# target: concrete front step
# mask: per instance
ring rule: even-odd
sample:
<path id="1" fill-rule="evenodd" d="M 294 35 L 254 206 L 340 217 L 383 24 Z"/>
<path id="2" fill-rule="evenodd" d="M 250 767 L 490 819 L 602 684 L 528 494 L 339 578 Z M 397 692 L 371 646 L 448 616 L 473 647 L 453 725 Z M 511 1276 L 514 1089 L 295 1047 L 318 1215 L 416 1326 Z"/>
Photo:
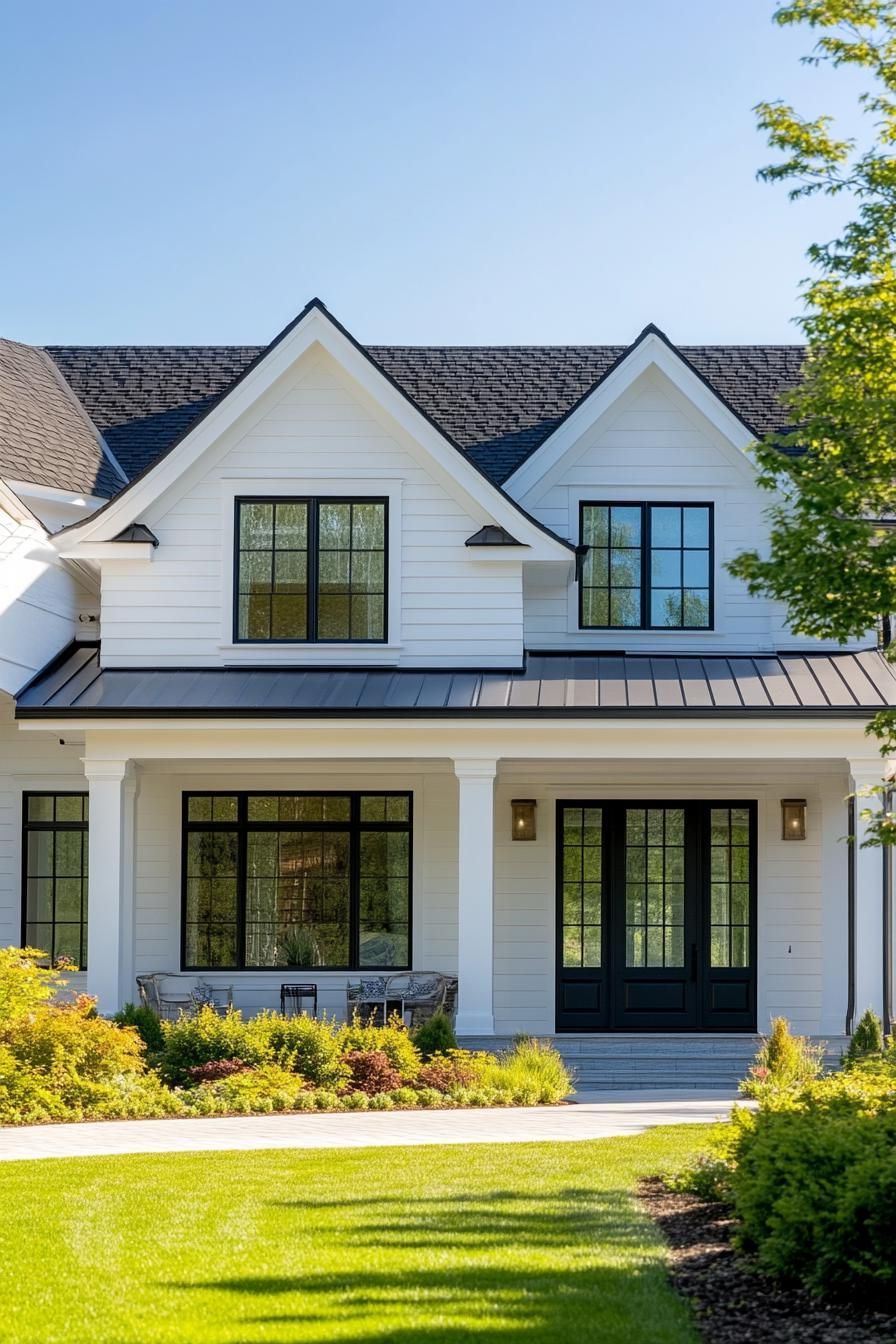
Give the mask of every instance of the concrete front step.
<path id="1" fill-rule="evenodd" d="M 719 1089 L 733 1092 L 746 1075 L 760 1044 L 760 1038 L 752 1034 L 723 1035 L 689 1034 L 666 1035 L 620 1034 L 613 1035 L 561 1035 L 539 1038 L 550 1040 L 563 1057 L 574 1078 L 578 1091 L 645 1089 Z M 460 1044 L 467 1048 L 499 1051 L 512 1047 L 513 1037 L 462 1038 Z M 846 1037 L 825 1038 L 824 1068 L 836 1068 L 847 1043 Z"/>

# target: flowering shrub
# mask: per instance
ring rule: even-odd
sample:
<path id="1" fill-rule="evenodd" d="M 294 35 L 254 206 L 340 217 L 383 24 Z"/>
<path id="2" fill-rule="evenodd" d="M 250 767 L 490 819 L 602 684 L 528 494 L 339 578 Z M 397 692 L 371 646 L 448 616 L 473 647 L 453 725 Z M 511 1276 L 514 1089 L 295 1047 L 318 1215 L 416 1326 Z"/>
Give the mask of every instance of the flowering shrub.
<path id="1" fill-rule="evenodd" d="M 399 1087 L 402 1080 L 399 1072 L 393 1065 L 383 1050 L 354 1050 L 348 1052 L 343 1058 L 350 1071 L 349 1088 L 353 1091 L 360 1091 L 370 1096 L 380 1093 L 391 1092 Z"/>

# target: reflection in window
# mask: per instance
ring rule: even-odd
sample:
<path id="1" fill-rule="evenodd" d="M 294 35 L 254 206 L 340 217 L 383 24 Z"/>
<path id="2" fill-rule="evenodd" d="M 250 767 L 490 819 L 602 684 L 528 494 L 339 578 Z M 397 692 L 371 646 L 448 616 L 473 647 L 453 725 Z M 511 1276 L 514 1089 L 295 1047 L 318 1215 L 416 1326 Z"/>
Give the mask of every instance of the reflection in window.
<path id="1" fill-rule="evenodd" d="M 242 499 L 237 501 L 237 537 L 235 638 L 242 641 L 382 642 L 386 637 L 387 500 L 275 499 Z"/>
<path id="2" fill-rule="evenodd" d="M 600 967 L 602 963 L 602 914 L 603 880 L 602 862 L 603 846 L 602 809 L 593 807 L 564 807 L 561 814 L 563 927 L 562 932 L 562 957 L 564 967 Z"/>
<path id="3" fill-rule="evenodd" d="M 746 808 L 712 808 L 710 816 L 711 840 L 710 875 L 711 891 L 711 939 L 710 962 L 713 967 L 748 967 L 750 963 L 750 918 L 751 858 L 750 815 Z"/>
<path id="4" fill-rule="evenodd" d="M 88 798 L 86 793 L 47 794 L 25 793 L 24 798 L 24 937 L 27 945 L 45 952 L 53 964 L 62 957 L 84 970 L 87 960 L 88 836 Z"/>
<path id="5" fill-rule="evenodd" d="M 585 550 L 580 564 L 580 628 L 661 628 L 706 629 L 712 625 L 712 507 L 708 505 L 668 505 L 585 503 L 581 505 L 580 540 Z"/>
<path id="6" fill-rule="evenodd" d="M 409 794 L 215 794 L 185 796 L 184 899 L 184 962 L 187 967 L 280 968 L 406 967 L 410 961 L 411 805 Z"/>
<path id="7" fill-rule="evenodd" d="M 685 816 L 682 808 L 631 808 L 626 810 L 625 858 L 626 904 L 626 967 L 684 967 L 684 949 Z"/>

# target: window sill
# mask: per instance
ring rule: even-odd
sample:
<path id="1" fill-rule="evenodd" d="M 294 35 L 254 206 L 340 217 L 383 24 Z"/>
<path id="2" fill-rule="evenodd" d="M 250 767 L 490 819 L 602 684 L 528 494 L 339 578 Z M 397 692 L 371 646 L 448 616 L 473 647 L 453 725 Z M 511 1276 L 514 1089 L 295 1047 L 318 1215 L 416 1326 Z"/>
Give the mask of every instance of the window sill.
<path id="1" fill-rule="evenodd" d="M 244 643 L 222 642 L 217 646 L 226 665 L 262 664 L 297 667 L 386 666 L 397 666 L 402 648 L 401 644 L 360 643 L 309 644 L 297 643 Z"/>

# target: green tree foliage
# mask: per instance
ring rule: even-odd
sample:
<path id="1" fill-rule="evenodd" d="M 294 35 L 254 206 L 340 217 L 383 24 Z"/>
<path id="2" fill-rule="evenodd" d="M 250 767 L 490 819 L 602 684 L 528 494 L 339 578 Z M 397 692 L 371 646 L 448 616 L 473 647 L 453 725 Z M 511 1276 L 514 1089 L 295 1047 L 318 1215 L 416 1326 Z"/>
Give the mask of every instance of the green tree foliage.
<path id="1" fill-rule="evenodd" d="M 882 1057 L 884 1048 L 881 1020 L 870 1006 L 865 1011 L 856 1025 L 848 1048 L 844 1056 L 844 1067 L 851 1067 L 868 1060 Z"/>
<path id="2" fill-rule="evenodd" d="M 855 213 L 836 239 L 809 247 L 814 274 L 803 286 L 804 314 L 797 320 L 808 347 L 803 380 L 786 398 L 791 431 L 770 436 L 754 446 L 761 486 L 776 493 L 768 513 L 772 533 L 767 554 L 752 549 L 736 557 L 729 569 L 755 594 L 767 594 L 787 604 L 792 625 L 801 633 L 844 641 L 869 631 L 883 615 L 896 612 L 896 528 L 896 475 L 896 3 L 892 0 L 793 0 L 777 9 L 774 20 L 782 26 L 806 26 L 818 40 L 807 64 L 857 68 L 868 81 L 860 103 L 869 120 L 866 142 L 836 138 L 830 116 L 807 119 L 782 102 L 758 104 L 758 124 L 782 158 L 759 173 L 764 181 L 789 184 L 791 198 L 847 195 L 855 204 Z M 896 748 L 896 714 L 884 713 L 871 726 L 886 754 Z M 876 843 L 896 841 L 896 824 L 881 811 L 873 831 Z"/>

